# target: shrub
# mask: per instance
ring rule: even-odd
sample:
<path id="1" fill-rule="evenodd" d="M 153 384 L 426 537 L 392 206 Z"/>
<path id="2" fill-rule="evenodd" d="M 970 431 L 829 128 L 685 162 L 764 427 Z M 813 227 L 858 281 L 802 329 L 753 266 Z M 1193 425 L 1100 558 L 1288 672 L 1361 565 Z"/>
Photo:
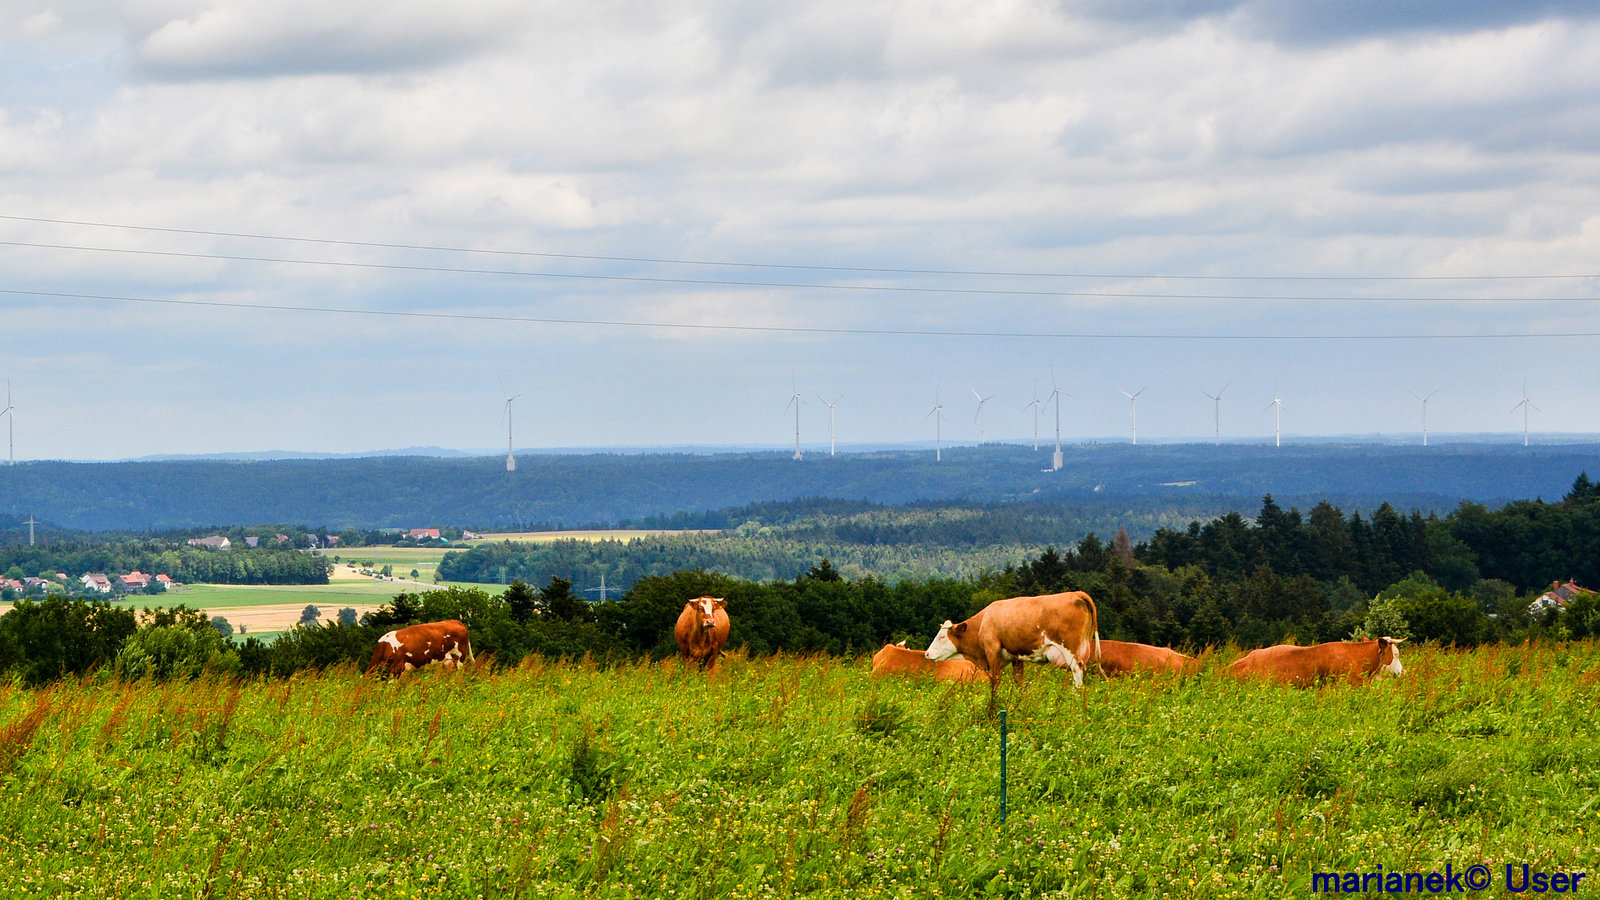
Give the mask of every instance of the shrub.
<path id="1" fill-rule="evenodd" d="M 125 643 L 114 664 L 115 673 L 124 680 L 191 678 L 206 672 L 234 675 L 241 671 L 241 661 L 238 653 L 229 646 L 221 633 L 208 625 L 202 629 L 192 629 L 179 626 L 153 625 L 142 628 Z"/>

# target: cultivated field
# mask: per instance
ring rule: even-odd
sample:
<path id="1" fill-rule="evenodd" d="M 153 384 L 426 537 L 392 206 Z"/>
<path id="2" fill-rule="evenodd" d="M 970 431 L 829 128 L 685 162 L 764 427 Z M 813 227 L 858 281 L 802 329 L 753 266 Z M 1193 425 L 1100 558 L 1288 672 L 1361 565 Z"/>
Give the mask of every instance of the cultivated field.
<path id="1" fill-rule="evenodd" d="M 509 672 L 428 670 L 390 683 L 339 670 L 282 681 L 118 684 L 97 679 L 36 691 L 0 689 L 0 896 L 181 897 L 1028 897 L 1306 897 L 1313 872 L 1427 872 L 1487 864 L 1498 886 L 1507 863 L 1546 872 L 1600 870 L 1600 728 L 1593 713 L 1600 684 L 1600 645 L 1445 651 L 1407 649 L 1404 679 L 1305 691 L 1230 682 L 1211 669 L 1188 679 L 1097 681 L 1076 693 L 1052 670 L 1030 669 L 1028 687 L 1001 691 L 1011 723 L 1008 820 L 998 823 L 998 724 L 984 715 L 988 687 L 869 679 L 864 660 L 729 658 L 716 676 L 646 662 L 611 668 L 535 662 Z"/>

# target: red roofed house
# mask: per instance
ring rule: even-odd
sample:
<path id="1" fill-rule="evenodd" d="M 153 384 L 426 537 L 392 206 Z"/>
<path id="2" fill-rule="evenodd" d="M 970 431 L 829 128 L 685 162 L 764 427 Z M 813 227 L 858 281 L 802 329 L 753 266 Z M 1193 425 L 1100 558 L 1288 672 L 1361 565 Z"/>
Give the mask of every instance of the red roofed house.
<path id="1" fill-rule="evenodd" d="M 412 529 L 406 533 L 406 538 L 412 540 L 417 540 L 427 538 L 438 539 L 441 531 L 437 528 L 426 528 L 424 529 Z"/>
<path id="2" fill-rule="evenodd" d="M 89 573 L 82 576 L 81 580 L 85 587 L 101 593 L 110 593 L 112 589 L 112 584 L 108 576 L 102 573 Z"/>
<path id="3" fill-rule="evenodd" d="M 1569 579 L 1566 583 L 1558 582 L 1552 582 L 1552 587 L 1533 601 L 1530 605 L 1530 612 L 1538 613 L 1551 608 L 1563 609 L 1581 594 L 1591 593 Z"/>
<path id="4" fill-rule="evenodd" d="M 143 591 L 150 583 L 152 577 L 136 570 L 131 573 L 119 577 L 119 581 L 122 588 L 127 591 Z"/>

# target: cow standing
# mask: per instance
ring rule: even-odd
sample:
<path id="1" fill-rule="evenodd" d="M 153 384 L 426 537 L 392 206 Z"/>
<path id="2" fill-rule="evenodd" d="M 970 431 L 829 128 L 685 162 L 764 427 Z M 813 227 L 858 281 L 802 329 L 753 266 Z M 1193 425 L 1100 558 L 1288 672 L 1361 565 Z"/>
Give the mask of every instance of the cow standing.
<path id="1" fill-rule="evenodd" d="M 1397 676 L 1404 673 L 1397 647 L 1404 639 L 1381 637 L 1374 640 L 1354 642 L 1333 642 L 1310 646 L 1278 645 L 1254 650 L 1232 664 L 1230 674 L 1235 677 L 1265 677 L 1299 687 L 1311 686 L 1324 679 L 1344 679 L 1350 684 L 1365 683 L 1381 672 L 1386 671 Z"/>
<path id="2" fill-rule="evenodd" d="M 446 620 L 438 622 L 414 625 L 388 632 L 378 640 L 377 647 L 367 670 L 368 674 L 386 668 L 390 675 L 398 675 L 434 662 L 440 662 L 447 668 L 455 668 L 465 662 L 473 662 L 473 655 L 466 626 L 458 620 Z"/>
<path id="3" fill-rule="evenodd" d="M 1057 594 L 1011 598 L 994 602 L 960 624 L 946 620 L 924 655 L 932 661 L 948 660 L 961 655 L 988 673 L 991 688 L 990 712 L 995 706 L 1002 664 L 1010 661 L 1016 680 L 1021 683 L 1023 661 L 1046 662 L 1072 670 L 1075 686 L 1082 687 L 1083 665 L 1098 654 L 1098 627 L 1096 606 L 1086 592 L 1070 592 Z"/>
<path id="4" fill-rule="evenodd" d="M 901 675 L 931 675 L 934 679 L 964 683 L 975 681 L 983 676 L 982 670 L 966 659 L 934 661 L 927 658 L 923 651 L 909 649 L 902 642 L 895 645 L 886 645 L 872 657 L 871 676 L 878 677 Z"/>
<path id="5" fill-rule="evenodd" d="M 723 647 L 728 639 L 730 630 L 730 620 L 725 610 L 726 600 L 721 598 L 701 597 L 687 602 L 675 625 L 674 634 L 681 656 L 686 660 L 696 662 L 703 668 L 714 670 Z"/>
<path id="6" fill-rule="evenodd" d="M 1099 653 L 1097 660 L 1104 675 L 1113 676 L 1141 672 L 1167 672 L 1180 673 L 1193 670 L 1198 661 L 1194 658 L 1170 649 L 1138 643 L 1104 640 L 1099 643 Z"/>

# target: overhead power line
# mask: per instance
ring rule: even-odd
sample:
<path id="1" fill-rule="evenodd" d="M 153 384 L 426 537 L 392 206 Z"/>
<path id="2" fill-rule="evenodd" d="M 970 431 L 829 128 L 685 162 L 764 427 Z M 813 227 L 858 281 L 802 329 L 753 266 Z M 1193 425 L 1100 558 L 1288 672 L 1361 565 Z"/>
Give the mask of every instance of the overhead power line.
<path id="1" fill-rule="evenodd" d="M 858 336 L 953 337 L 969 338 L 1200 341 L 1406 341 L 1555 339 L 1600 337 L 1600 332 L 1537 332 L 1408 334 L 1386 333 L 1344 334 L 1310 333 L 1270 334 L 1233 334 L 1097 332 L 1039 332 L 920 329 L 857 328 L 722 324 L 565 318 L 442 312 L 385 310 L 194 299 L 158 298 L 84 294 L 0 288 L 0 294 L 91 301 L 148 304 L 240 310 L 312 313 L 408 319 L 514 323 L 544 325 L 693 330 L 697 331 Z"/>
<path id="2" fill-rule="evenodd" d="M 487 269 L 413 264 L 304 259 L 212 253 L 108 247 L 0 240 L 0 246 L 177 258 L 447 274 L 457 274 L 544 279 L 569 279 L 704 287 L 834 291 L 838 292 L 981 296 L 1007 296 L 1053 298 L 1250 301 L 1295 302 L 1380 302 L 1384 303 L 1549 302 L 1592 300 L 1584 297 L 1472 297 L 1468 296 L 1420 297 L 1344 295 L 1159 293 L 1132 291 L 1079 291 L 1011 289 L 1003 288 L 849 284 L 759 281 L 589 273 L 544 272 L 507 269 Z"/>
<path id="3" fill-rule="evenodd" d="M 984 277 L 1244 281 L 1413 282 L 1595 279 L 1598 274 L 1424 275 L 1191 274 L 1120 272 L 1058 272 L 944 269 L 682 259 L 508 250 L 292 236 L 242 232 L 138 225 L 0 214 L 0 220 L 184 235 L 300 243 L 320 245 L 451 253 L 462 253 L 593 262 L 858 273 L 898 275 L 927 275 Z"/>

